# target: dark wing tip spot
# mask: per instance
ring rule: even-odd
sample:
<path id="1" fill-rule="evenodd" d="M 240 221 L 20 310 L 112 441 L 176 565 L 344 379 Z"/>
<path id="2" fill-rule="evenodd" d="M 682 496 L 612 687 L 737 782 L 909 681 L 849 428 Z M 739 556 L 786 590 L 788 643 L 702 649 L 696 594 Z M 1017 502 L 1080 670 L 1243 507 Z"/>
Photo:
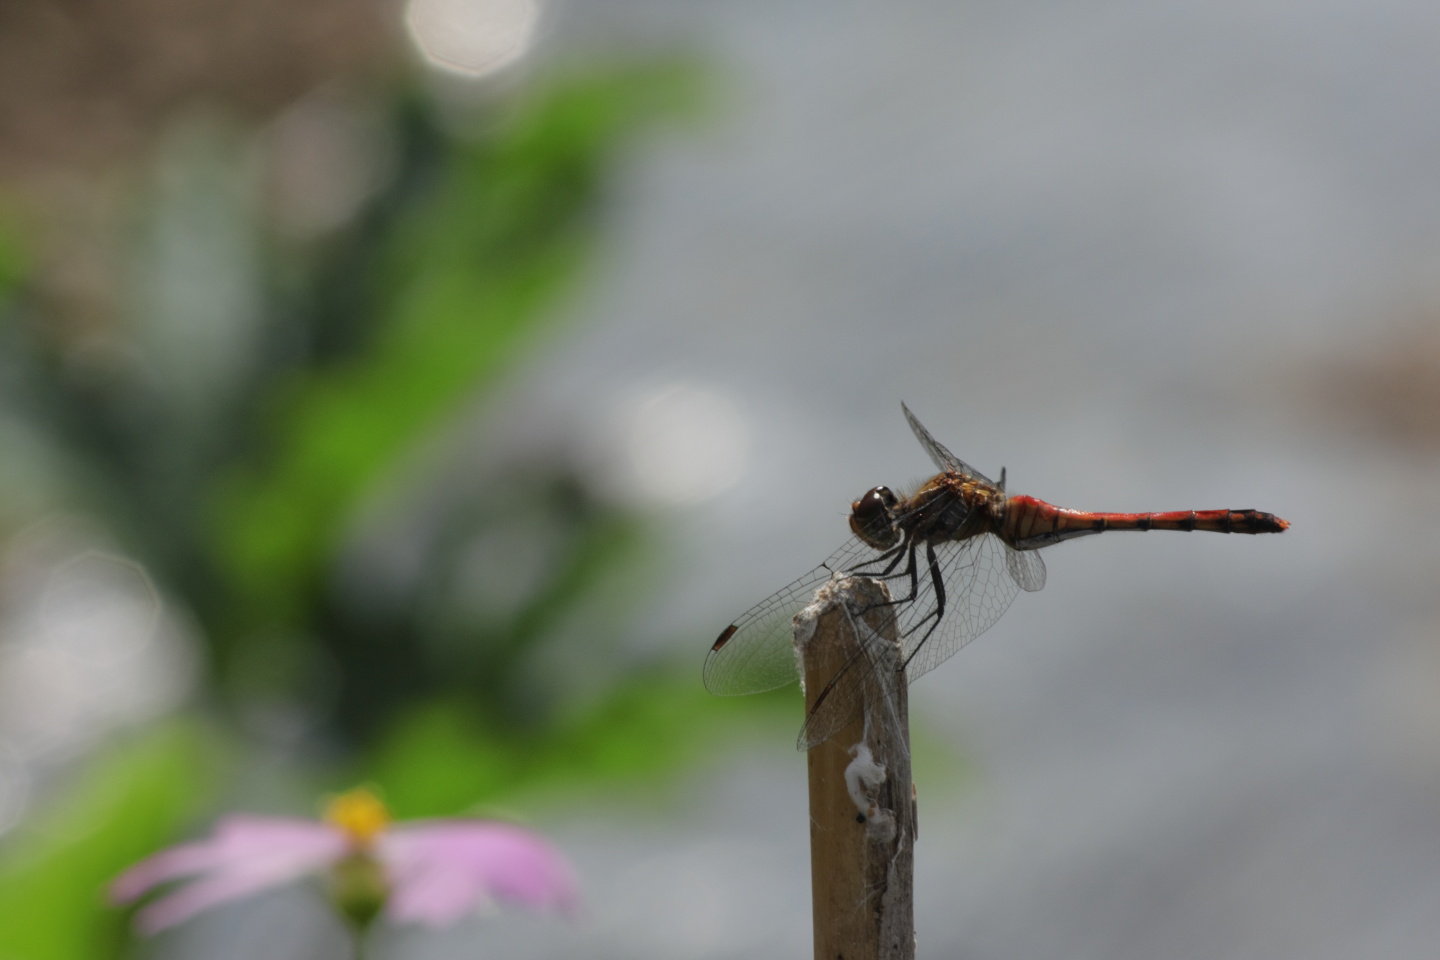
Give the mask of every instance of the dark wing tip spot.
<path id="1" fill-rule="evenodd" d="M 717 651 L 734 635 L 738 628 L 734 623 L 724 630 L 711 647 L 711 652 Z"/>

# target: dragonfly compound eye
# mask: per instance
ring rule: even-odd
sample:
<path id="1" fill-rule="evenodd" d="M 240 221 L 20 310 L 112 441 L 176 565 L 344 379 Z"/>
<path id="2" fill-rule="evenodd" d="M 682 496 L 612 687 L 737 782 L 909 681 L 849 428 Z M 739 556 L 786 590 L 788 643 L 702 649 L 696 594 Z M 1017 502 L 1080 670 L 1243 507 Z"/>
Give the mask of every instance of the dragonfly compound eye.
<path id="1" fill-rule="evenodd" d="M 891 510 L 899 501 L 889 488 L 881 486 L 873 488 L 852 504 L 852 513 L 849 521 L 852 532 L 867 544 L 881 550 L 888 549 L 899 541 L 900 531 L 896 528 Z"/>

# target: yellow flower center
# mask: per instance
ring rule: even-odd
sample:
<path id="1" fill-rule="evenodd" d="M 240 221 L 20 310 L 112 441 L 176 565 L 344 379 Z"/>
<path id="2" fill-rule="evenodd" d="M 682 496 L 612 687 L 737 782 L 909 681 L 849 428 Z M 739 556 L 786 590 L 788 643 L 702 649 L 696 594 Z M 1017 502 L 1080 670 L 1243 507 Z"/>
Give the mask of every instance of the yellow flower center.
<path id="1" fill-rule="evenodd" d="M 362 786 L 332 798 L 325 807 L 324 820 L 338 827 L 346 833 L 357 846 L 366 847 L 391 821 L 389 811 L 376 795 Z"/>

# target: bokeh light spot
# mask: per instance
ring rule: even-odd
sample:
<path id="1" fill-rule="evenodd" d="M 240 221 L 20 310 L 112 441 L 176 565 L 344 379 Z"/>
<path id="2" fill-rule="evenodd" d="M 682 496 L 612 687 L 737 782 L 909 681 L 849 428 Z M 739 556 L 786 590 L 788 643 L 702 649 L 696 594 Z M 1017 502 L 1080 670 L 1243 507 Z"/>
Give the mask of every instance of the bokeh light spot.
<path id="1" fill-rule="evenodd" d="M 536 0 L 408 0 L 405 21 L 414 44 L 431 66 L 471 77 L 480 77 L 504 68 L 523 57 L 533 43 L 540 12 Z"/>
<path id="2" fill-rule="evenodd" d="M 745 472 L 749 445 L 748 433 L 741 414 L 733 402 L 721 394 L 693 385 L 676 385 L 659 390 L 638 404 L 629 425 L 627 451 L 631 481 L 642 498 L 677 504 L 692 503 L 712 498 L 735 484 Z"/>
<path id="3" fill-rule="evenodd" d="M 39 598 L 41 622 L 52 647 L 72 657 L 98 664 L 113 664 L 139 655 L 156 634 L 162 602 L 143 566 L 127 559 L 91 550 L 63 562 L 53 571 Z"/>
<path id="4" fill-rule="evenodd" d="M 396 162 L 396 148 L 378 112 L 364 101 L 330 88 L 315 92 L 292 105 L 271 124 L 266 136 L 267 184 L 272 217 L 285 233 L 303 239 L 322 236 L 350 222 L 366 203 L 392 176 Z"/>
<path id="5" fill-rule="evenodd" d="M 190 689 L 195 668 L 186 625 L 169 611 L 144 567 L 133 560 L 83 545 L 90 532 L 82 526 L 51 518 L 16 536 L 0 559 L 0 751 L 13 756 L 22 772 L 27 765 L 74 756 L 111 729 L 148 719 L 173 707 Z M 6 805 L 9 788 L 0 783 L 0 807 Z M 0 762 L 0 779 L 14 780 Z"/>

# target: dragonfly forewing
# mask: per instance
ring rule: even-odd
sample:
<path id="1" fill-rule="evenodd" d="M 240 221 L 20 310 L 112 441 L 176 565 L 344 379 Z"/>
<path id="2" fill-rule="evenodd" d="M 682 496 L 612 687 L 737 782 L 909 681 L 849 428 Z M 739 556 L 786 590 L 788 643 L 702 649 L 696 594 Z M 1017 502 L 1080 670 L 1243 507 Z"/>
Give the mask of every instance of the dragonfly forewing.
<path id="1" fill-rule="evenodd" d="M 823 563 L 751 609 L 723 632 L 705 661 L 705 688 L 717 695 L 742 695 L 777 689 L 799 678 L 793 640 L 794 616 L 813 601 L 816 591 L 834 576 L 847 573 L 883 579 L 894 599 L 884 615 L 892 619 L 908 684 L 940 664 L 997 621 L 1021 589 L 1037 590 L 1044 585 L 1045 567 L 1037 553 L 1014 551 L 991 534 L 935 545 L 933 570 L 926 550 L 917 550 L 913 577 L 905 563 L 897 563 L 853 538 Z M 801 732 L 799 745 L 804 750 L 827 739 L 848 722 L 864 704 L 871 702 L 880 686 L 873 675 L 894 660 L 879 645 L 888 630 L 875 626 L 874 610 L 851 611 L 861 635 L 857 654 L 829 680 Z M 943 597 L 936 592 L 937 572 L 944 591 Z M 869 616 L 868 629 L 860 618 Z"/>
<path id="2" fill-rule="evenodd" d="M 1040 589 L 1046 572 L 1040 557 L 1019 555 L 996 537 L 987 534 L 960 541 L 945 542 L 934 546 L 935 569 L 930 569 L 928 552 L 918 551 L 913 586 L 910 575 L 891 576 L 886 583 L 893 599 L 888 616 L 893 617 L 907 684 L 939 665 L 995 623 L 1022 589 Z M 858 652 L 838 671 L 820 694 L 800 734 L 798 746 L 805 750 L 825 741 L 848 723 L 865 704 L 875 709 L 887 685 L 877 682 L 876 670 L 895 668 L 881 638 L 890 632 L 885 625 L 875 626 L 873 611 L 852 611 L 859 636 Z M 861 566 L 853 571 L 858 575 L 877 575 L 880 571 Z M 936 592 L 936 572 L 945 590 L 943 597 Z M 871 630 L 864 626 L 868 616 Z"/>
<path id="3" fill-rule="evenodd" d="M 711 693 L 724 696 L 758 693 L 778 688 L 799 679 L 793 643 L 793 617 L 811 602 L 817 589 L 837 574 L 862 565 L 876 555 L 876 550 L 853 538 L 820 565 L 747 611 L 720 635 L 707 657 L 703 671 L 704 684 Z"/>

